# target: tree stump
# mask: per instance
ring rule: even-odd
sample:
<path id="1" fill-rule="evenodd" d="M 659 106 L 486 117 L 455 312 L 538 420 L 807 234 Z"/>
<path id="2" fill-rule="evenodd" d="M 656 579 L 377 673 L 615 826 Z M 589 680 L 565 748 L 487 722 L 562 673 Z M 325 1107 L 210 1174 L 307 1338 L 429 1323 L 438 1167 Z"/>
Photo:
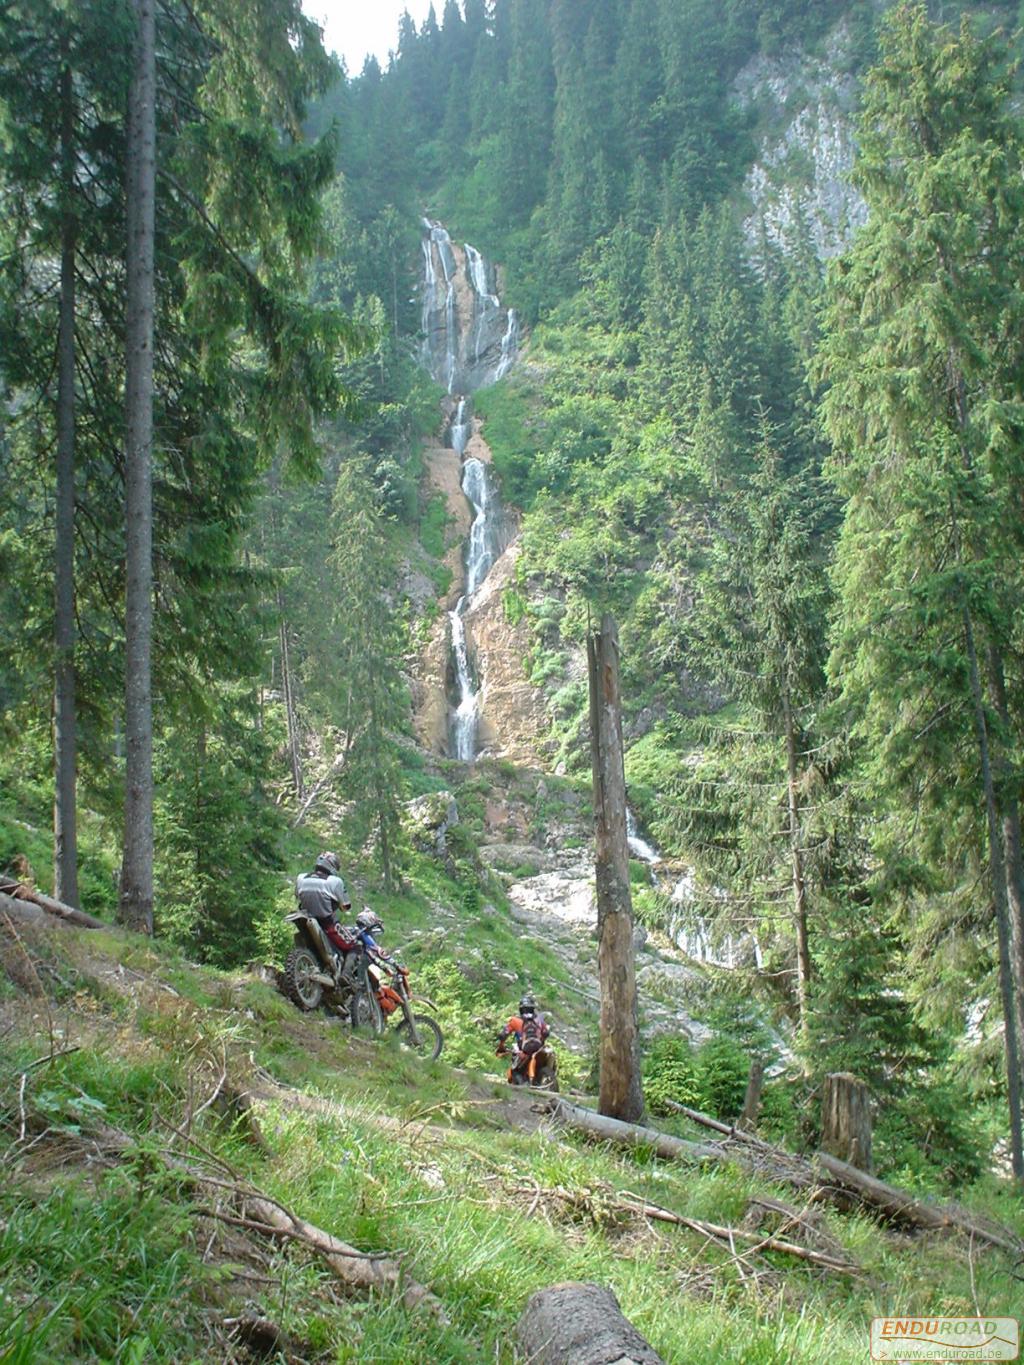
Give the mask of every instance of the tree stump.
<path id="1" fill-rule="evenodd" d="M 822 1136 L 821 1146 L 823 1150 L 859 1169 L 868 1172 L 872 1170 L 871 1142 L 872 1130 L 870 1107 L 870 1096 L 867 1086 L 850 1073 L 834 1073 L 826 1076 L 823 1083 Z"/>
<path id="2" fill-rule="evenodd" d="M 615 1295 L 608 1289 L 594 1283 L 563 1282 L 538 1291 L 528 1301 L 517 1326 L 517 1340 L 527 1365 L 665 1365 L 662 1359 L 623 1315 Z"/>

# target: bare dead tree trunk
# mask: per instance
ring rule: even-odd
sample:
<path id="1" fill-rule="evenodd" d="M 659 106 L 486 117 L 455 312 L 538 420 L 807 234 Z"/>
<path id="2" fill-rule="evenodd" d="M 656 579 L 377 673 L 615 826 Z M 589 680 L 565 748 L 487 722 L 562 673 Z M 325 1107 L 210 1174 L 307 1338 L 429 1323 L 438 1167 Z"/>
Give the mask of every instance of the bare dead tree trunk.
<path id="1" fill-rule="evenodd" d="M 1012 783 L 1012 776 L 1006 756 L 1008 749 L 1012 752 L 1013 736 L 1005 683 L 1005 675 L 1002 654 L 993 643 L 988 650 L 989 674 L 996 711 L 1001 732 L 993 764 L 996 783 L 996 800 L 1000 811 L 1004 850 L 1007 893 L 1010 970 L 1013 987 L 1018 1052 L 1024 1053 L 1024 865 L 1019 804 Z M 1024 1055 L 1019 1059 L 1024 1068 Z M 1021 1082 L 1024 1092 L 1024 1071 Z"/>
<path id="2" fill-rule="evenodd" d="M 639 1121 L 644 1111 L 640 1076 L 632 908 L 629 875 L 625 786 L 621 724 L 618 635 L 613 617 L 604 614 L 599 632 L 587 634 L 595 830 L 600 984 L 601 988 L 599 1113 L 629 1122 Z"/>
<path id="3" fill-rule="evenodd" d="M 74 202 L 75 162 L 75 117 L 73 84 L 65 37 L 62 42 L 63 62 L 60 81 L 61 129 L 61 256 L 58 337 L 58 366 L 55 542 L 55 680 L 54 703 L 54 897 L 76 907 L 79 902 L 77 841 L 77 720 L 76 716 L 74 559 L 75 553 L 75 399 L 76 225 Z"/>
<path id="4" fill-rule="evenodd" d="M 822 1107 L 822 1149 L 857 1168 L 870 1173 L 872 1169 L 871 1143 L 872 1139 L 872 1125 L 869 1092 L 865 1084 L 849 1073 L 833 1073 L 824 1077 Z"/>
<path id="5" fill-rule="evenodd" d="M 277 601 L 279 617 L 279 637 L 283 694 L 285 706 L 290 761 L 296 798 L 300 801 L 304 798 L 304 788 L 300 746 L 290 658 L 290 650 L 287 625 L 284 612 L 283 594 L 279 585 L 277 592 Z"/>
<path id="6" fill-rule="evenodd" d="M 756 1058 L 751 1064 L 742 1108 L 736 1126 L 743 1131 L 752 1132 L 756 1129 L 760 1110 L 764 1078 L 764 1062 Z"/>
<path id="7" fill-rule="evenodd" d="M 152 616 L 152 500 L 154 271 L 156 125 L 155 120 L 155 0 L 134 0 L 136 23 L 133 81 L 129 99 L 128 142 L 126 368 L 126 699 L 125 710 L 126 770 L 124 851 L 121 876 L 119 919 L 131 928 L 151 933 L 153 926 L 153 732 L 151 666 Z"/>
<path id="8" fill-rule="evenodd" d="M 798 779 L 796 737 L 788 689 L 783 689 L 783 714 L 785 734 L 787 773 L 788 830 L 791 856 L 797 969 L 797 990 L 800 1030 L 805 1046 L 808 1041 L 809 1017 L 809 987 L 811 976 L 811 960 L 809 947 L 805 882 L 800 827 L 800 816 L 797 787 Z"/>
<path id="9" fill-rule="evenodd" d="M 962 614 L 988 832 L 990 881 L 998 936 L 1000 992 L 1004 1021 L 1010 1127 L 1011 1166 L 1016 1180 L 1024 1180 L 1024 1152 L 1022 1145 L 1020 1046 L 1016 1023 L 1017 1011 L 1011 965 L 1011 947 L 1006 872 L 989 748 L 988 729 L 972 617 L 965 599 Z"/>

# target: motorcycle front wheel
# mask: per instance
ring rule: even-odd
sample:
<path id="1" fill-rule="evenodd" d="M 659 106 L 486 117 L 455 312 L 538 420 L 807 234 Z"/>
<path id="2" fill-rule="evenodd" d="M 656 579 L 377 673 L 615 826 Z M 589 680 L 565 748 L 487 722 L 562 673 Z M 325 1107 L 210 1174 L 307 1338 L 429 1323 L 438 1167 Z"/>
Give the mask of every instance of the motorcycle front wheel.
<path id="1" fill-rule="evenodd" d="M 396 1028 L 397 1036 L 404 1047 L 415 1052 L 425 1060 L 434 1060 L 440 1055 L 444 1043 L 442 1031 L 434 1019 L 425 1015 L 413 1014 L 419 1040 L 418 1045 L 412 1038 L 408 1020 L 403 1018 Z"/>
<path id="2" fill-rule="evenodd" d="M 376 996 L 364 990 L 357 990 L 349 1002 L 350 1018 L 353 1031 L 378 1037 L 383 1034 L 385 1027 L 384 1016 Z"/>
<path id="3" fill-rule="evenodd" d="M 312 978 L 320 972 L 320 967 L 314 955 L 308 947 L 294 947 L 285 960 L 283 975 L 285 992 L 300 1010 L 307 1012 L 314 1010 L 321 1002 L 323 994 L 323 986 Z"/>

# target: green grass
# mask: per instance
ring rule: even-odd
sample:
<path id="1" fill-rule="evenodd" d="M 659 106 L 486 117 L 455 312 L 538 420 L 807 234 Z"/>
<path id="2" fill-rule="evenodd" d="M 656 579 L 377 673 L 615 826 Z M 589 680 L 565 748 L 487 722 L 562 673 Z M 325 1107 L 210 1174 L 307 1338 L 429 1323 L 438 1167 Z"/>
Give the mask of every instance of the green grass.
<path id="1" fill-rule="evenodd" d="M 62 1361 L 195 1361 L 219 1358 L 213 1329 L 247 1299 L 301 1342 L 309 1360 L 500 1362 L 511 1365 L 514 1325 L 530 1292 L 558 1279 L 593 1279 L 612 1287 L 625 1312 L 671 1365 L 724 1361 L 737 1365 L 853 1365 L 866 1359 L 868 1324 L 875 1313 L 972 1313 L 975 1295 L 984 1312 L 1020 1312 L 1021 1297 L 1006 1257 L 968 1252 L 954 1240 L 890 1238 L 869 1218 L 826 1211 L 827 1229 L 865 1269 L 861 1282 L 821 1274 L 784 1256 L 768 1257 L 769 1279 L 745 1283 L 727 1251 L 682 1227 L 648 1224 L 619 1206 L 626 1191 L 688 1217 L 739 1223 L 754 1192 L 793 1198 L 734 1166 L 699 1169 L 660 1160 L 646 1150 L 620 1151 L 562 1133 L 511 1130 L 489 1102 L 500 1094 L 497 1060 L 472 1050 L 485 1035 L 479 1015 L 499 1002 L 488 976 L 475 985 L 451 957 L 433 956 L 421 945 L 413 977 L 439 995 L 453 1050 L 471 1069 L 453 1072 L 447 1058 L 424 1067 L 389 1040 L 367 1045 L 318 1015 L 300 1017 L 258 981 L 176 963 L 160 973 L 184 989 L 175 997 L 157 989 L 130 1017 L 101 1022 L 78 1052 L 26 1071 L 48 1046 L 26 1019 L 0 1048 L 0 1361 L 31 1365 Z M 325 1268 L 296 1246 L 264 1247 L 266 1282 L 233 1282 L 239 1247 L 202 1259 L 211 1231 L 196 1209 L 204 1198 L 161 1162 L 166 1126 L 210 1091 L 225 1057 L 236 1076 L 261 1066 L 295 1088 L 285 1099 L 258 1108 L 268 1152 L 260 1152 L 211 1108 L 197 1122 L 201 1146 L 296 1212 L 362 1249 L 404 1251 L 408 1273 L 430 1286 L 446 1305 L 447 1326 L 386 1296 L 371 1302 L 331 1294 Z M 126 1131 L 132 1144 L 107 1166 L 68 1161 L 69 1144 L 111 1127 Z M 513 950 L 517 937 L 494 915 L 479 939 L 494 956 Z M 1021 1217 L 1021 1200 L 993 1182 L 984 1202 L 1006 1220 Z M 29 1151 L 17 1139 L 23 1118 L 31 1134 L 50 1132 Z M 110 937 L 110 946 L 141 962 L 139 944 Z M 391 909 L 413 912 L 416 904 L 397 898 Z"/>

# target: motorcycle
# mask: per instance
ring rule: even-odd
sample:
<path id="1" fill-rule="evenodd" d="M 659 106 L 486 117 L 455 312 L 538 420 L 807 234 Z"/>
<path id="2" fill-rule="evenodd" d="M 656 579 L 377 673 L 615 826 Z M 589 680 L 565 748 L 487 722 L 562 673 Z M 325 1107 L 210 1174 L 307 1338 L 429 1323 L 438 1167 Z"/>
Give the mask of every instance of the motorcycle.
<path id="1" fill-rule="evenodd" d="M 395 1031 L 401 1042 L 426 1058 L 437 1058 L 443 1046 L 443 1035 L 435 1020 L 426 1015 L 412 1013 L 411 1002 L 419 1000 L 435 1010 L 436 1006 L 428 998 L 411 995 L 408 985 L 408 970 L 390 958 L 372 958 L 363 946 L 354 947 L 354 972 L 344 973 L 348 954 L 342 955 L 329 940 L 319 921 L 299 909 L 285 918 L 295 926 L 295 943 L 285 960 L 282 985 L 285 994 L 305 1013 L 316 1009 L 322 1002 L 339 1015 L 347 1015 L 354 1031 L 380 1036 L 385 1032 L 387 1019 L 401 1010 L 402 1018 Z M 386 971 L 391 981 L 383 980 Z"/>
<path id="2" fill-rule="evenodd" d="M 367 955 L 364 949 L 353 947 L 352 951 L 358 953 L 354 974 L 346 975 L 344 970 L 348 954 L 341 954 L 329 940 L 320 922 L 300 909 L 286 917 L 286 921 L 295 925 L 294 945 L 285 960 L 282 983 L 283 992 L 304 1012 L 314 1011 L 322 1002 L 336 1014 L 348 1017 L 355 1030 L 367 1029 L 376 1036 L 384 1030 L 383 1016 L 367 974 Z"/>
<path id="3" fill-rule="evenodd" d="M 546 1044 L 528 1058 L 517 1052 L 513 1052 L 513 1064 L 509 1069 L 507 1075 L 508 1085 L 521 1086 L 525 1085 L 558 1093 L 559 1087 L 557 1076 L 557 1061 L 553 1050 Z M 507 1049 L 501 1046 L 496 1055 L 503 1056 L 507 1054 Z"/>
<path id="4" fill-rule="evenodd" d="M 432 1010 L 437 1008 L 429 998 L 410 993 L 408 969 L 393 958 L 378 958 L 367 963 L 367 977 L 383 1016 L 385 1028 L 389 1018 L 399 1019 L 395 1031 L 401 1043 L 426 1059 L 433 1060 L 439 1056 L 443 1047 L 443 1034 L 435 1019 L 428 1015 L 412 1011 L 413 1002 L 425 1004 Z"/>

